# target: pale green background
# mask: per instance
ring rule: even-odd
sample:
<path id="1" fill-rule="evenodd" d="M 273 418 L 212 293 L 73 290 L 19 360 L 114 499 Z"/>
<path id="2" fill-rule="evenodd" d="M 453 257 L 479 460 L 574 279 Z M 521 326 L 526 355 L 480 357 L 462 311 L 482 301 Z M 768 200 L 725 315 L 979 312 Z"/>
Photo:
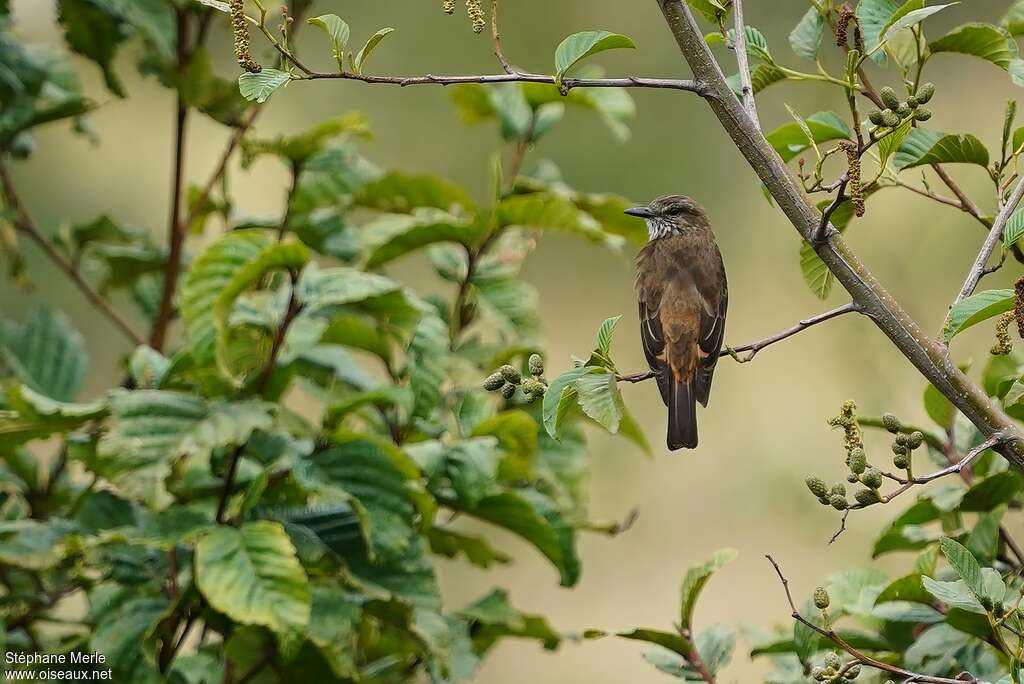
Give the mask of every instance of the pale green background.
<path id="1" fill-rule="evenodd" d="M 678 587 L 682 571 L 724 545 L 739 548 L 740 559 L 712 580 L 696 613 L 697 623 L 788 624 L 788 609 L 764 553 L 776 554 L 800 597 L 834 570 L 867 561 L 871 539 L 893 509 L 851 515 L 851 528 L 835 545 L 827 546 L 839 516 L 814 502 L 801 484 L 807 472 L 841 478 L 841 438 L 824 425 L 843 399 L 854 397 L 868 415 L 888 410 L 922 421 L 922 379 L 867 320 L 847 316 L 769 349 L 748 366 L 722 361 L 711 407 L 700 413 L 701 447 L 695 452 L 668 453 L 663 449 L 664 411 L 652 384 L 625 387 L 625 395 L 657 450 L 650 461 L 627 442 L 593 434 L 592 517 L 618 520 L 636 506 L 641 516 L 632 531 L 617 538 L 582 536 L 583 579 L 574 590 L 559 589 L 556 574 L 534 551 L 502 533 L 495 538 L 518 559 L 514 565 L 488 574 L 452 562 L 442 572 L 449 605 L 459 606 L 496 584 L 507 587 L 520 608 L 546 613 L 565 632 L 645 626 L 670 628 L 676 616 Z M 727 343 L 742 345 L 844 301 L 841 290 L 823 304 L 810 295 L 799 274 L 797 235 L 778 210 L 765 203 L 756 180 L 700 98 L 675 91 L 635 91 L 639 114 L 631 143 L 617 144 L 593 115 L 575 112 L 529 156 L 556 160 L 570 183 L 583 190 L 616 192 L 642 201 L 667 192 L 686 192 L 708 206 L 731 277 Z M 92 66 L 80 61 L 89 93 L 105 103 L 92 117 L 100 147 L 57 127 L 44 131 L 32 161 L 15 165 L 15 179 L 31 211 L 46 229 L 108 213 L 119 220 L 148 227 L 163 239 L 167 216 L 173 103 L 167 91 L 136 76 L 130 50 L 118 60 L 132 98 L 121 101 L 104 92 Z M 494 127 L 461 127 L 441 87 L 399 88 L 342 82 L 297 83 L 274 97 L 257 128 L 261 135 L 296 132 L 321 119 L 357 109 L 369 114 L 377 134 L 365 152 L 380 164 L 445 175 L 481 193 L 497 137 Z M 848 238 L 883 283 L 931 331 L 937 331 L 982 238 L 982 229 L 965 215 L 896 189 L 872 197 L 867 216 L 853 225 Z M 540 289 L 551 374 L 588 349 L 600 320 L 624 313 L 614 355 L 623 368 L 640 370 L 630 255 L 615 256 L 569 238 L 549 237 L 526 266 L 526 277 Z M 689 76 L 654 2 L 603 0 L 505 0 L 504 36 L 510 59 L 530 70 L 548 70 L 557 41 L 571 32 L 602 27 L 632 35 L 641 49 L 599 57 L 612 75 Z M 437 0 L 335 0 L 316 3 L 315 11 L 339 13 L 351 23 L 355 41 L 386 25 L 399 29 L 373 56 L 372 72 L 385 74 L 494 72 L 489 40 L 472 35 L 463 16 L 445 17 Z M 553 655 L 530 643 L 504 643 L 487 661 L 477 680 L 491 684 L 575 682 L 592 684 L 668 681 L 640 659 L 640 644 L 608 640 L 565 645 Z M 932 61 L 927 72 L 938 84 L 933 129 L 975 133 L 995 148 L 1005 100 L 1020 95 L 1004 72 L 980 60 L 943 55 Z M 17 317 L 32 300 L 54 301 L 71 313 L 94 356 L 86 395 L 103 391 L 128 345 L 31 246 L 27 246 L 36 291 L 27 295 L 0 285 L 0 311 Z M 279 211 L 287 180 L 280 166 L 269 160 L 232 175 L 240 215 L 272 214 Z M 796 0 L 747 0 L 747 21 L 763 29 L 780 62 L 807 70 L 814 66 L 792 55 L 784 38 L 807 4 Z M 784 101 L 806 114 L 845 106 L 835 90 L 808 82 L 772 89 L 758 100 L 766 130 L 787 121 Z M 205 181 L 226 139 L 226 130 L 198 117 L 188 140 L 190 180 Z M 15 13 L 25 37 L 57 46 L 52 2 L 15 0 Z M 968 19 L 996 21 L 1009 2 L 972 0 L 928 22 L 931 35 Z M 983 363 L 991 342 L 988 328 L 958 338 L 955 358 Z M 953 169 L 987 212 L 993 205 L 991 185 L 977 167 Z M 764 665 L 750 665 L 743 642 L 722 681 L 752 681 Z M 300 38 L 305 57 L 320 68 L 331 68 L 322 36 L 310 31 Z M 229 39 L 219 24 L 212 45 L 225 75 L 233 75 Z M 391 272 L 418 284 L 430 276 L 420 263 L 400 263 Z M 1021 269 L 1013 263 L 982 286 L 1005 286 Z M 877 461 L 886 462 L 887 442 L 875 434 L 868 444 Z M 896 573 L 898 558 L 882 564 Z"/>

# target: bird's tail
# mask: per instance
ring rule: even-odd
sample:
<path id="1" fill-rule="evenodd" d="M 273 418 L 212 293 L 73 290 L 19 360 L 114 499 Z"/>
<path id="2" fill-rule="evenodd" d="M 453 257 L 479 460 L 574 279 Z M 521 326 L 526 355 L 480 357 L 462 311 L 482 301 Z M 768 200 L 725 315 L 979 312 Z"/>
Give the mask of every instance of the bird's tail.
<path id="1" fill-rule="evenodd" d="M 696 395 L 694 391 L 693 382 L 680 382 L 670 377 L 669 381 L 668 404 L 668 424 L 667 445 L 670 450 L 675 450 L 683 448 L 696 448 L 698 441 L 696 414 Z"/>

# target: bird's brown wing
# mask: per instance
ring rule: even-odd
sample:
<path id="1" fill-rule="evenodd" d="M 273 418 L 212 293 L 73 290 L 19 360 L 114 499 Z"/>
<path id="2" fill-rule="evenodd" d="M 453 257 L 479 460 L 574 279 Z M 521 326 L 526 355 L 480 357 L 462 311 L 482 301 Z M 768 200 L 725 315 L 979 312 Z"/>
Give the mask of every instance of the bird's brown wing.
<path id="1" fill-rule="evenodd" d="M 642 346 L 649 367 L 654 373 L 663 401 L 667 406 L 669 399 L 669 373 L 664 357 L 665 339 L 659 315 L 660 292 L 650 300 L 654 306 L 649 305 L 647 299 L 642 295 L 639 302 L 639 312 Z"/>
<path id="2" fill-rule="evenodd" d="M 712 384 L 713 376 L 724 341 L 725 322 L 728 302 L 728 291 L 725 274 L 720 255 L 716 251 L 718 276 L 711 280 L 696 278 L 704 305 L 701 315 L 701 323 L 699 344 L 700 358 L 696 372 L 694 386 L 697 401 L 706 407 L 708 403 Z"/>

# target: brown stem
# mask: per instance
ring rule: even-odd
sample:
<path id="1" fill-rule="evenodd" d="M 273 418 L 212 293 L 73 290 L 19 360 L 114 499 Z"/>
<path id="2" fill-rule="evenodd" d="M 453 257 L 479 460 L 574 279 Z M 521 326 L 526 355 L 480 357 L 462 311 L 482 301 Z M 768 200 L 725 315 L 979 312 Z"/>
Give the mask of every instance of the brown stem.
<path id="1" fill-rule="evenodd" d="M 388 84 L 402 87 L 418 85 L 440 85 L 444 86 L 469 83 L 490 84 L 516 82 L 525 82 L 557 85 L 555 78 L 549 75 L 517 72 L 511 73 L 480 75 L 436 75 L 428 74 L 420 76 L 376 76 L 346 72 L 342 73 L 324 73 L 314 72 L 307 75 L 293 77 L 297 81 L 334 79 L 359 81 L 372 84 Z M 706 96 L 705 84 L 699 81 L 682 79 L 644 78 L 628 76 L 629 77 L 592 79 L 580 78 L 566 78 L 561 81 L 561 90 L 565 93 L 575 88 L 644 88 L 682 90 Z"/>
<path id="2" fill-rule="evenodd" d="M 988 437 L 998 437 L 1002 445 L 999 450 L 1019 470 L 1024 470 L 1024 436 L 1016 424 L 949 359 L 946 347 L 929 338 L 917 323 L 881 285 L 838 235 L 830 235 L 827 240 L 812 245 L 818 255 L 858 305 L 911 363 Z M 706 85 L 705 98 L 725 130 L 793 225 L 805 240 L 810 241 L 820 224 L 821 214 L 782 161 L 749 119 L 741 104 L 734 96 L 719 66 L 708 48 L 687 4 L 680 0 L 658 0 L 665 19 L 675 38 L 681 53 L 689 64 L 697 80 Z"/>
<path id="3" fill-rule="evenodd" d="M 498 0 L 491 0 L 491 27 L 492 39 L 494 46 L 494 53 L 506 74 L 514 74 L 515 71 L 504 54 L 498 24 Z"/>
<path id="4" fill-rule="evenodd" d="M 165 343 L 168 330 L 173 314 L 173 303 L 181 268 L 186 227 L 181 218 L 181 210 L 184 180 L 187 124 L 189 111 L 188 106 L 179 91 L 176 97 L 175 144 L 172 173 L 172 183 L 170 217 L 168 229 L 169 252 L 164 274 L 164 284 L 157 315 L 154 321 L 149 342 L 150 346 L 160 352 Z M 179 10 L 177 14 L 177 56 L 179 72 L 183 72 L 188 62 L 188 35 L 187 14 Z"/>
<path id="5" fill-rule="evenodd" d="M 790 590 L 788 581 L 783 574 L 779 565 L 770 554 L 765 556 L 772 565 L 784 589 L 787 601 L 791 610 L 791 617 L 802 624 L 828 640 L 866 666 L 905 678 L 905 681 L 909 681 L 933 684 L 965 684 L 963 679 L 952 679 L 916 673 L 897 666 L 876 659 L 862 652 L 851 645 L 831 629 L 824 629 L 804 618 L 797 609 Z"/>
<path id="6" fill-rule="evenodd" d="M 960 208 L 964 211 L 978 218 L 982 217 L 981 211 L 959 186 L 955 181 L 941 165 L 932 163 L 931 167 L 936 174 L 957 198 L 960 204 Z"/>
<path id="7" fill-rule="evenodd" d="M 130 340 L 136 345 L 142 344 L 143 340 L 112 307 L 108 302 L 85 281 L 70 261 L 63 256 L 37 228 L 20 199 L 4 159 L 0 156 L 0 179 L 5 203 L 14 215 L 13 224 L 18 231 L 24 234 L 38 246 L 49 260 L 61 270 L 76 286 L 94 307 L 106 317 Z"/>

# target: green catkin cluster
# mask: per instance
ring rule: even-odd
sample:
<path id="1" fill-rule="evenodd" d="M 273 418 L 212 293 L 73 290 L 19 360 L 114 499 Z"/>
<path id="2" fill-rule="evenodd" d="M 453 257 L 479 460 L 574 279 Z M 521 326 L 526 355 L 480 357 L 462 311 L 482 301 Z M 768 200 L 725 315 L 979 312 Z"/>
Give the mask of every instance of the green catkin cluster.
<path id="1" fill-rule="evenodd" d="M 242 0 L 231 0 L 230 7 L 231 24 L 234 42 L 234 51 L 237 63 L 244 70 L 250 73 L 258 73 L 262 71 L 262 67 L 252 58 L 249 33 Z"/>
<path id="2" fill-rule="evenodd" d="M 1015 297 L 1014 302 L 1014 315 L 1017 323 L 1019 335 L 1024 339 L 1024 276 L 1021 276 L 1014 284 Z"/>
<path id="3" fill-rule="evenodd" d="M 855 662 L 845 665 L 838 654 L 830 651 L 824 655 L 823 666 L 815 667 L 811 672 L 811 676 L 815 681 L 827 684 L 836 684 L 853 681 L 858 677 L 861 671 L 861 665 Z"/>
<path id="4" fill-rule="evenodd" d="M 889 128 L 894 128 L 909 117 L 920 122 L 928 121 L 932 115 L 932 111 L 922 106 L 930 100 L 934 94 L 934 84 L 926 83 L 918 90 L 917 94 L 908 96 L 906 100 L 901 102 L 895 91 L 890 87 L 883 87 L 879 92 L 879 97 L 884 105 L 885 110 L 872 110 L 868 115 L 870 122 L 876 126 L 883 126 Z"/>
<path id="5" fill-rule="evenodd" d="M 857 144 L 851 141 L 842 141 L 839 146 L 845 151 L 847 157 L 848 171 L 848 182 L 850 189 L 851 201 L 853 205 L 856 217 L 862 217 L 865 212 L 865 204 L 862 184 L 861 183 L 861 164 Z"/>
<path id="6" fill-rule="evenodd" d="M 495 392 L 500 392 L 506 400 L 510 400 L 515 396 L 517 388 L 521 387 L 524 395 L 530 403 L 544 396 L 547 390 L 547 383 L 543 376 L 544 370 L 543 359 L 537 354 L 532 354 L 529 358 L 528 363 L 529 377 L 525 377 L 519 369 L 509 364 L 505 364 L 483 381 L 482 386 L 486 391 Z"/>
<path id="7" fill-rule="evenodd" d="M 844 447 L 847 453 L 846 462 L 849 472 L 846 478 L 850 484 L 861 484 L 865 487 L 853 494 L 856 503 L 863 507 L 882 501 L 879 490 L 883 483 L 883 476 L 880 470 L 870 464 L 863 446 L 863 436 L 856 414 L 856 403 L 848 399 L 843 404 L 839 415 L 827 421 L 830 426 L 844 428 Z M 836 482 L 830 489 L 821 478 L 810 476 L 805 481 L 808 488 L 822 505 L 831 506 L 838 510 L 844 510 L 850 507 L 845 485 Z"/>
<path id="8" fill-rule="evenodd" d="M 996 342 L 990 350 L 990 354 L 996 356 L 1009 355 L 1012 351 L 1012 344 L 1008 330 L 1010 323 L 1014 321 L 1016 317 L 1014 311 L 1010 311 L 1000 315 L 997 319 L 995 330 Z"/>
<path id="9" fill-rule="evenodd" d="M 841 410 L 839 415 L 828 420 L 828 425 L 835 427 L 842 427 L 844 431 L 844 446 L 848 453 L 857 448 L 863 449 L 863 439 L 861 430 L 856 415 L 856 403 L 852 400 L 846 400 L 842 405 Z"/>

